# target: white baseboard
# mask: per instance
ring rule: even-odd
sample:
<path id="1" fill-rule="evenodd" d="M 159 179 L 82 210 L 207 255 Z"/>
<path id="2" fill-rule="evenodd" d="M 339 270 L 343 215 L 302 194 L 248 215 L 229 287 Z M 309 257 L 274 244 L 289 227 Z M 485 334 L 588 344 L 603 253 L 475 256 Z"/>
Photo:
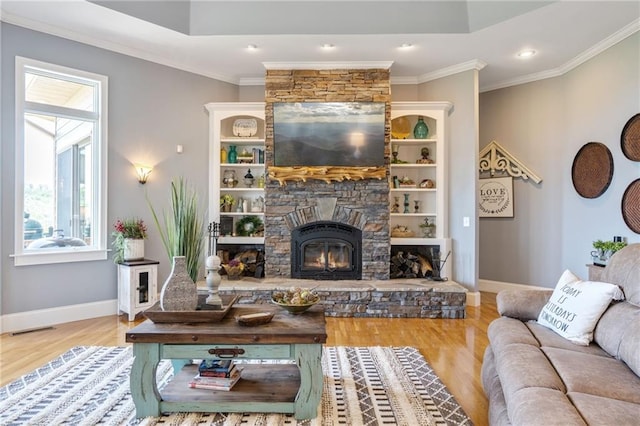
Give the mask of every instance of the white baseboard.
<path id="1" fill-rule="evenodd" d="M 502 290 L 552 290 L 554 289 L 543 287 L 520 284 L 504 282 L 481 279 L 479 279 L 479 290 L 482 291 L 492 293 L 497 293 Z"/>
<path id="2" fill-rule="evenodd" d="M 63 323 L 118 314 L 117 299 L 103 301 L 58 307 L 3 315 L 0 322 L 1 328 L 0 333 L 16 332 L 47 327 L 58 324 Z"/>
<path id="3" fill-rule="evenodd" d="M 481 296 L 480 292 L 467 292 L 466 297 L 466 305 L 469 306 L 473 306 L 475 307 L 480 306 L 481 302 Z"/>

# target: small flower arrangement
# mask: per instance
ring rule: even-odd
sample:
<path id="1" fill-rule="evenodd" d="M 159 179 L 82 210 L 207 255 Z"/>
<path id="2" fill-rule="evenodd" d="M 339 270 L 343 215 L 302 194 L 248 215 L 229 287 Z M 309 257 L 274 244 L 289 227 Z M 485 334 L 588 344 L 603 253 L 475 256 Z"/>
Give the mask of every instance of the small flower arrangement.
<path id="1" fill-rule="evenodd" d="M 236 259 L 232 259 L 226 264 L 222 265 L 224 269 L 229 277 L 229 279 L 238 279 L 239 276 L 241 276 L 245 268 L 245 266 L 240 260 Z"/>
<path id="2" fill-rule="evenodd" d="M 114 257 L 114 263 L 121 263 L 124 259 L 125 239 L 147 239 L 147 229 L 142 219 L 136 218 L 129 218 L 124 220 L 118 219 L 114 225 L 114 229 L 112 236 L 114 237 L 113 246 L 115 250 Z"/>

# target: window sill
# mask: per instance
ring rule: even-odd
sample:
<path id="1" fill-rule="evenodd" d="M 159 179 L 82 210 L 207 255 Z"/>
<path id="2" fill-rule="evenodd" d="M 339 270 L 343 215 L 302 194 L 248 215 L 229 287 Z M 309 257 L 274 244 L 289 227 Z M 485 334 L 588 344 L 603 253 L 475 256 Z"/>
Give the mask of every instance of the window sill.
<path id="1" fill-rule="evenodd" d="M 47 252 L 43 250 L 33 253 L 28 253 L 14 254 L 9 257 L 14 257 L 14 266 L 20 266 L 39 265 L 43 264 L 66 263 L 89 261 L 106 260 L 108 252 L 107 250 L 79 248 L 71 248 L 73 249 L 58 250 Z"/>

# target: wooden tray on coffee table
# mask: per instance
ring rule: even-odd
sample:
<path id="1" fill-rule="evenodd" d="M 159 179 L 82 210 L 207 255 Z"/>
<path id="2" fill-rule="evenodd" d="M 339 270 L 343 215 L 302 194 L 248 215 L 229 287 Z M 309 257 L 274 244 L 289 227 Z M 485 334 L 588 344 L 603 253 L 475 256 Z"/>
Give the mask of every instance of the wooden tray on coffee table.
<path id="1" fill-rule="evenodd" d="M 223 304 L 221 309 L 207 309 L 206 301 L 207 295 L 199 295 L 198 304 L 198 309 L 193 311 L 163 311 L 160 307 L 160 301 L 142 313 L 154 323 L 209 323 L 222 321 L 238 298 L 238 295 L 225 296 L 221 296 Z"/>

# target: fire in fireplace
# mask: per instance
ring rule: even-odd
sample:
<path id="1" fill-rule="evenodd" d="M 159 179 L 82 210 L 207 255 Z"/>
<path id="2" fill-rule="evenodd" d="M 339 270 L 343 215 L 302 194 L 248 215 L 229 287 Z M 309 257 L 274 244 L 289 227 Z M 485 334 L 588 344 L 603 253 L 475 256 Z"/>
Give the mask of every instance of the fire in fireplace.
<path id="1" fill-rule="evenodd" d="M 291 237 L 291 278 L 338 280 L 357 279 L 362 279 L 362 255 L 361 251 L 362 233 L 360 229 L 343 223 L 327 221 L 319 221 L 303 225 L 293 229 Z"/>

